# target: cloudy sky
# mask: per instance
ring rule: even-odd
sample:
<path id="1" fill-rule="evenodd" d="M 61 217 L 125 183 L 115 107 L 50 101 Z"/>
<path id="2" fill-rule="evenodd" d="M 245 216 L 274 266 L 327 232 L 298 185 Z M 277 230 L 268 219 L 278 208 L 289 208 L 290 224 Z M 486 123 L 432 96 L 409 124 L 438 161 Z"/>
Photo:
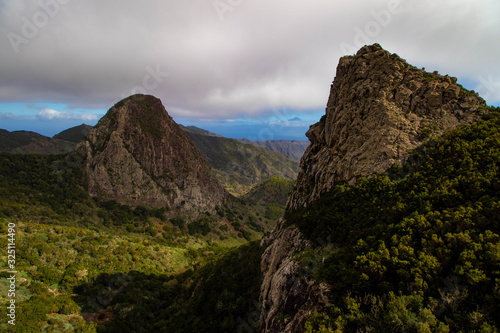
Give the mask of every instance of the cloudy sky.
<path id="1" fill-rule="evenodd" d="M 338 61 L 341 56 L 354 53 L 364 44 L 380 43 L 385 49 L 398 54 L 413 65 L 457 77 L 461 84 L 480 93 L 490 105 L 500 105 L 500 2 L 496 0 L 308 0 L 141 0 L 0 0 L 0 128 L 11 130 L 30 130 L 51 136 L 66 128 L 83 123 L 94 124 L 117 101 L 134 93 L 148 93 L 160 98 L 171 116 L 179 123 L 199 126 L 230 137 L 247 137 L 253 139 L 305 139 L 304 132 L 323 115 Z"/>

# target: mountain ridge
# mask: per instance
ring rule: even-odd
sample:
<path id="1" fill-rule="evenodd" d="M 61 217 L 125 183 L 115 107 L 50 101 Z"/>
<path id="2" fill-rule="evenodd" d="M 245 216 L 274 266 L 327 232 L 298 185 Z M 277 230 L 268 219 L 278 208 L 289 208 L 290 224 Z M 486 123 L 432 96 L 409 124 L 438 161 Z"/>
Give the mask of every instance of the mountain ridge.
<path id="1" fill-rule="evenodd" d="M 255 146 L 265 148 L 271 151 L 279 152 L 292 158 L 299 161 L 303 155 L 306 149 L 309 145 L 309 141 L 303 140 L 275 140 L 253 141 L 245 138 L 237 140 L 246 144 L 250 144 Z"/>
<path id="2" fill-rule="evenodd" d="M 193 133 L 198 134 L 215 137 L 223 137 L 223 136 L 198 127 L 190 125 L 191 126 L 187 126 L 181 125 L 180 126 L 185 132 L 189 132 Z"/>
<path id="3" fill-rule="evenodd" d="M 411 65 L 397 55 L 389 53 L 378 44 L 362 47 L 355 56 L 345 56 L 340 59 L 335 79 L 332 84 L 324 118 L 309 129 L 306 134 L 311 142 L 303 160 L 295 189 L 288 204 L 289 209 L 294 209 L 304 205 L 340 181 L 353 184 L 358 177 L 370 177 L 383 172 L 395 163 L 401 164 L 408 156 L 408 152 L 432 137 L 437 136 L 461 124 L 469 124 L 479 119 L 487 110 L 485 101 L 475 93 L 468 91 L 456 83 L 456 78 L 426 72 Z"/>
<path id="4" fill-rule="evenodd" d="M 75 126 L 65 130 L 57 134 L 52 137 L 54 139 L 59 139 L 76 143 L 80 142 L 81 140 L 89 134 L 93 127 L 89 125 L 84 124 L 80 124 L 82 125 Z"/>
<path id="5" fill-rule="evenodd" d="M 204 156 L 211 165 L 219 180 L 231 194 L 238 196 L 245 194 L 254 186 L 264 180 L 273 176 L 277 176 L 288 179 L 295 179 L 298 171 L 298 162 L 287 156 L 278 152 L 274 152 L 264 148 L 242 143 L 235 139 L 202 134 L 197 132 L 187 131 L 186 133 L 200 150 Z"/>
<path id="6" fill-rule="evenodd" d="M 442 134 L 460 124 L 471 124 L 487 112 L 486 102 L 477 95 L 456 84 L 456 79 L 434 73 L 429 73 L 410 65 L 396 54 L 390 53 L 377 44 L 360 48 L 356 55 L 342 57 L 339 61 L 335 78 L 332 85 L 325 113 L 321 120 L 310 128 L 306 135 L 311 142 L 301 160 L 301 169 L 287 203 L 286 211 L 269 237 L 261 242 L 266 248 L 261 261 L 261 268 L 264 274 L 260 297 L 261 310 L 260 327 L 264 332 L 299 332 L 303 330 L 305 321 L 324 304 L 329 302 L 326 295 L 330 288 L 327 284 L 305 278 L 295 257 L 304 250 L 312 247 L 312 242 L 304 237 L 299 229 L 286 224 L 286 214 L 309 205 L 338 184 L 349 185 L 364 177 L 369 178 L 384 172 L 392 165 L 405 163 L 410 151 L 429 139 Z M 283 313 L 287 314 L 287 320 L 280 319 Z M 320 239 L 325 245 L 328 239 Z"/>
<path id="7" fill-rule="evenodd" d="M 6 130 L 0 129 L 0 152 L 14 153 L 19 154 L 64 154 L 72 152 L 76 146 L 76 144 L 90 132 L 92 126 L 84 124 L 64 130 L 51 138 L 35 132 L 27 131 L 14 131 L 10 132 Z"/>
<path id="8" fill-rule="evenodd" d="M 71 155 L 38 155 L 0 154 L 0 229 L 5 233 L 12 222 L 21 241 L 17 265 L 25 278 L 18 281 L 19 303 L 18 329 L 29 331 L 74 329 L 84 331 L 277 332 L 494 332 L 498 330 L 500 262 L 500 109 L 490 108 L 476 93 L 465 90 L 452 77 L 424 72 L 376 44 L 363 47 L 356 55 L 341 57 L 323 118 L 306 133 L 311 143 L 301 160 L 300 172 L 295 183 L 274 176 L 257 184 L 247 195 L 236 198 L 226 193 L 221 182 L 234 183 L 237 172 L 248 179 L 264 178 L 276 171 L 290 172 L 289 166 L 261 158 L 263 154 L 280 155 L 196 128 L 177 126 L 157 97 L 134 94 L 114 105 Z M 249 244 L 230 252 L 225 246 L 240 245 L 248 240 Z M 33 134 L 20 133 L 23 141 Z M 222 168 L 214 173 L 209 164 Z M 265 234 L 261 242 L 250 242 Z"/>
<path id="9" fill-rule="evenodd" d="M 57 138 L 52 138 L 44 136 L 35 132 L 27 131 L 14 131 L 10 132 L 6 130 L 0 129 L 0 152 L 24 154 L 64 154 L 72 151 L 75 147 L 75 143 Z"/>

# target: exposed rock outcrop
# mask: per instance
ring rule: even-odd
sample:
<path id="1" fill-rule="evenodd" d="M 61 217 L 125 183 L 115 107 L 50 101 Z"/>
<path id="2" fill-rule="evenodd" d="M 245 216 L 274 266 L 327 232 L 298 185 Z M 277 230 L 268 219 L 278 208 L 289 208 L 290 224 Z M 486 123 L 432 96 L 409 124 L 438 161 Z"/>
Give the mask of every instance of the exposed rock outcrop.
<path id="1" fill-rule="evenodd" d="M 261 246 L 268 245 L 262 257 L 261 268 L 263 275 L 260 298 L 261 304 L 261 313 L 260 324 L 262 332 L 299 332 L 303 331 L 304 322 L 315 310 L 320 309 L 320 304 L 327 304 L 328 300 L 324 293 L 328 290 L 328 286 L 307 278 L 307 274 L 295 259 L 297 254 L 310 246 L 309 241 L 305 240 L 297 228 L 284 228 L 284 219 L 280 219 L 276 228 L 268 239 L 262 241 Z"/>
<path id="2" fill-rule="evenodd" d="M 484 111 L 487 103 L 475 93 L 468 91 L 458 84 L 455 78 L 427 72 L 410 65 L 403 59 L 382 49 L 378 44 L 361 48 L 355 56 L 346 56 L 340 59 L 335 79 L 332 85 L 325 115 L 320 122 L 312 126 L 306 134 L 311 142 L 301 161 L 301 170 L 298 176 L 293 193 L 288 201 L 288 208 L 293 209 L 305 205 L 341 180 L 353 184 L 358 177 L 370 177 L 383 172 L 394 163 L 401 163 L 408 155 L 408 151 L 420 145 L 428 138 L 442 133 L 461 124 L 468 124 L 477 119 Z"/>
<path id="3" fill-rule="evenodd" d="M 356 55 L 341 58 L 337 70 L 336 76 L 332 85 L 325 116 L 306 133 L 311 143 L 301 160 L 301 169 L 287 204 L 287 210 L 293 210 L 308 204 L 339 182 L 354 183 L 358 177 L 369 177 L 385 172 L 393 163 L 402 163 L 408 156 L 408 151 L 420 145 L 427 139 L 462 124 L 470 123 L 479 118 L 486 108 L 485 102 L 476 93 L 467 91 L 457 83 L 455 78 L 427 72 L 412 66 L 395 54 L 391 54 L 377 44 L 363 47 Z M 303 274 L 294 257 L 309 246 L 297 229 L 283 227 L 285 220 L 281 219 L 273 233 L 262 242 L 268 246 L 262 257 L 261 268 L 264 275 L 261 291 L 261 327 L 264 332 L 302 332 L 304 321 L 327 300 L 323 295 L 327 287 L 307 278 L 307 274 Z"/>
<path id="4" fill-rule="evenodd" d="M 141 205 L 172 208 L 181 207 L 187 210 L 194 209 L 198 211 L 212 211 L 214 207 L 221 204 L 225 196 L 225 192 L 217 180 L 212 176 L 210 166 L 190 139 L 167 113 L 160 100 L 152 96 L 144 95 L 134 95 L 121 101 L 111 108 L 92 130 L 88 136 L 77 146 L 77 151 L 84 154 L 89 193 L 100 198 L 134 206 Z"/>

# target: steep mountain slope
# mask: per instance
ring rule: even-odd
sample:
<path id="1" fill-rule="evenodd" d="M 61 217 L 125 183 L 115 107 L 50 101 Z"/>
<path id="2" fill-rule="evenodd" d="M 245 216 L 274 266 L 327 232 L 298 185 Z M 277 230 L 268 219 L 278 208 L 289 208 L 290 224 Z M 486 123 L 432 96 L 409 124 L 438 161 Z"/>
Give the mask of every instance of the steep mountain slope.
<path id="1" fill-rule="evenodd" d="M 305 151 L 309 145 L 309 141 L 305 140 L 264 140 L 266 150 L 267 149 L 273 151 L 277 151 L 282 153 L 290 157 L 299 161 L 303 155 Z"/>
<path id="2" fill-rule="evenodd" d="M 21 241 L 17 245 L 16 268 L 23 274 L 16 284 L 16 306 L 19 310 L 15 327 L 0 322 L 0 330 L 7 332 L 63 331 L 72 330 L 90 332 L 159 331 L 237 331 L 241 318 L 248 320 L 249 311 L 255 321 L 260 282 L 260 258 L 262 251 L 258 243 L 228 252 L 228 247 L 235 247 L 260 238 L 274 228 L 276 217 L 270 220 L 267 206 L 253 205 L 230 196 L 211 213 L 201 206 L 201 215 L 189 212 L 187 202 L 178 209 L 122 205 L 107 198 L 91 198 L 87 192 L 88 180 L 84 172 L 84 162 L 78 154 L 54 155 L 28 155 L 0 153 L 0 230 L 7 235 L 10 223 L 16 224 L 16 237 Z M 7 316 L 7 297 L 0 297 L 0 315 Z M 93 156 L 99 157 L 111 144 L 111 137 L 119 135 L 112 131 L 109 142 L 101 142 L 104 147 Z M 135 108 L 133 99 L 124 101 L 122 107 Z M 5 248 L 8 242 L 5 236 L 1 242 Z M 7 280 L 3 278 L 2 288 L 6 286 Z M 124 158 L 136 158 L 126 154 Z M 109 164 L 117 168 L 124 166 Z"/>
<path id="3" fill-rule="evenodd" d="M 199 212 L 205 210 L 212 211 L 223 202 L 225 195 L 224 189 L 212 175 L 210 166 L 190 139 L 167 113 L 160 100 L 152 96 L 142 95 L 134 95 L 123 100 L 112 107 L 78 146 L 76 150 L 84 156 L 89 190 L 91 195 L 125 204 L 174 208 L 183 206 L 186 210 L 195 209 Z"/>
<path id="4" fill-rule="evenodd" d="M 279 152 L 292 158 L 296 160 L 300 160 L 309 144 L 309 141 L 299 140 L 276 140 L 254 141 L 246 139 L 241 139 L 237 141 L 239 141 L 246 144 L 250 144 L 259 147 L 265 148 L 271 151 Z"/>
<path id="5" fill-rule="evenodd" d="M 266 149 L 241 143 L 236 140 L 222 137 L 211 136 L 188 130 L 187 134 L 205 157 L 212 167 L 218 178 L 225 186 L 227 191 L 234 195 L 238 196 L 248 192 L 256 184 L 272 176 L 276 176 L 288 179 L 295 179 L 298 169 L 298 162 L 278 152 L 272 152 Z"/>
<path id="6" fill-rule="evenodd" d="M 409 155 L 409 150 L 414 149 L 430 138 L 437 136 L 461 124 L 468 124 L 480 118 L 487 110 L 485 102 L 476 94 L 468 91 L 456 83 L 456 79 L 434 73 L 427 73 L 408 64 L 397 55 L 391 54 L 376 44 L 364 47 L 354 56 L 347 56 L 340 59 L 335 79 L 332 85 L 325 116 L 306 133 L 312 144 L 307 149 L 301 161 L 301 169 L 287 204 L 288 213 L 309 205 L 322 194 L 330 190 L 337 184 L 354 184 L 359 177 L 371 177 L 384 172 L 395 163 L 402 164 Z M 261 288 L 261 326 L 265 332 L 303 331 L 305 321 L 323 303 L 328 305 L 329 301 L 325 294 L 330 288 L 327 284 L 318 282 L 310 276 L 302 274 L 296 255 L 311 246 L 311 241 L 305 238 L 298 228 L 287 227 L 287 219 L 281 219 L 270 237 L 262 242 L 267 245 L 261 265 L 264 276 Z M 326 244 L 328 235 L 323 233 L 316 242 Z M 329 205 L 337 205 L 333 200 Z"/>
<path id="7" fill-rule="evenodd" d="M 63 131 L 53 136 L 54 139 L 59 139 L 63 140 L 77 143 L 80 141 L 89 134 L 92 129 L 92 126 L 84 124 L 81 125 L 77 126 L 76 126 Z"/>
<path id="8" fill-rule="evenodd" d="M 75 143 L 69 141 L 58 139 L 53 139 L 33 132 L 23 131 L 15 131 L 11 132 L 0 129 L 0 152 L 4 152 L 22 154 L 62 154 L 67 153 L 73 150 L 75 146 Z"/>
<path id="9" fill-rule="evenodd" d="M 301 169 L 296 184 L 296 188 L 289 202 L 289 208 L 294 209 L 305 204 L 341 180 L 351 184 L 360 176 L 369 177 L 383 172 L 394 163 L 401 163 L 408 155 L 408 151 L 420 145 L 427 139 L 442 133 L 461 124 L 471 123 L 483 113 L 486 104 L 477 94 L 468 91 L 456 83 L 456 78 L 426 72 L 410 65 L 396 54 L 391 54 L 377 44 L 363 48 L 354 56 L 347 56 L 340 59 L 335 79 L 332 85 L 325 116 L 306 133 L 311 142 L 301 163 Z"/>

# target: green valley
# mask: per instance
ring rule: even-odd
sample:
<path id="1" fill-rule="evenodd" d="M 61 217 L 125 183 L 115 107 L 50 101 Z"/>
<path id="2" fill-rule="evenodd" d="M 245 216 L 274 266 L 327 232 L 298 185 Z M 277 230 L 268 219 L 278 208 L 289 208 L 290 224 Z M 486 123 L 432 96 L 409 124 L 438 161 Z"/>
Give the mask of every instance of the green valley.
<path id="1" fill-rule="evenodd" d="M 291 180 L 295 179 L 299 166 L 297 161 L 278 152 L 273 152 L 264 148 L 242 143 L 236 140 L 207 134 L 199 131 L 195 131 L 188 128 L 183 128 L 213 168 L 219 180 L 225 187 L 228 192 L 234 195 L 239 196 L 245 194 L 254 186 L 270 177 L 275 176 Z"/>

